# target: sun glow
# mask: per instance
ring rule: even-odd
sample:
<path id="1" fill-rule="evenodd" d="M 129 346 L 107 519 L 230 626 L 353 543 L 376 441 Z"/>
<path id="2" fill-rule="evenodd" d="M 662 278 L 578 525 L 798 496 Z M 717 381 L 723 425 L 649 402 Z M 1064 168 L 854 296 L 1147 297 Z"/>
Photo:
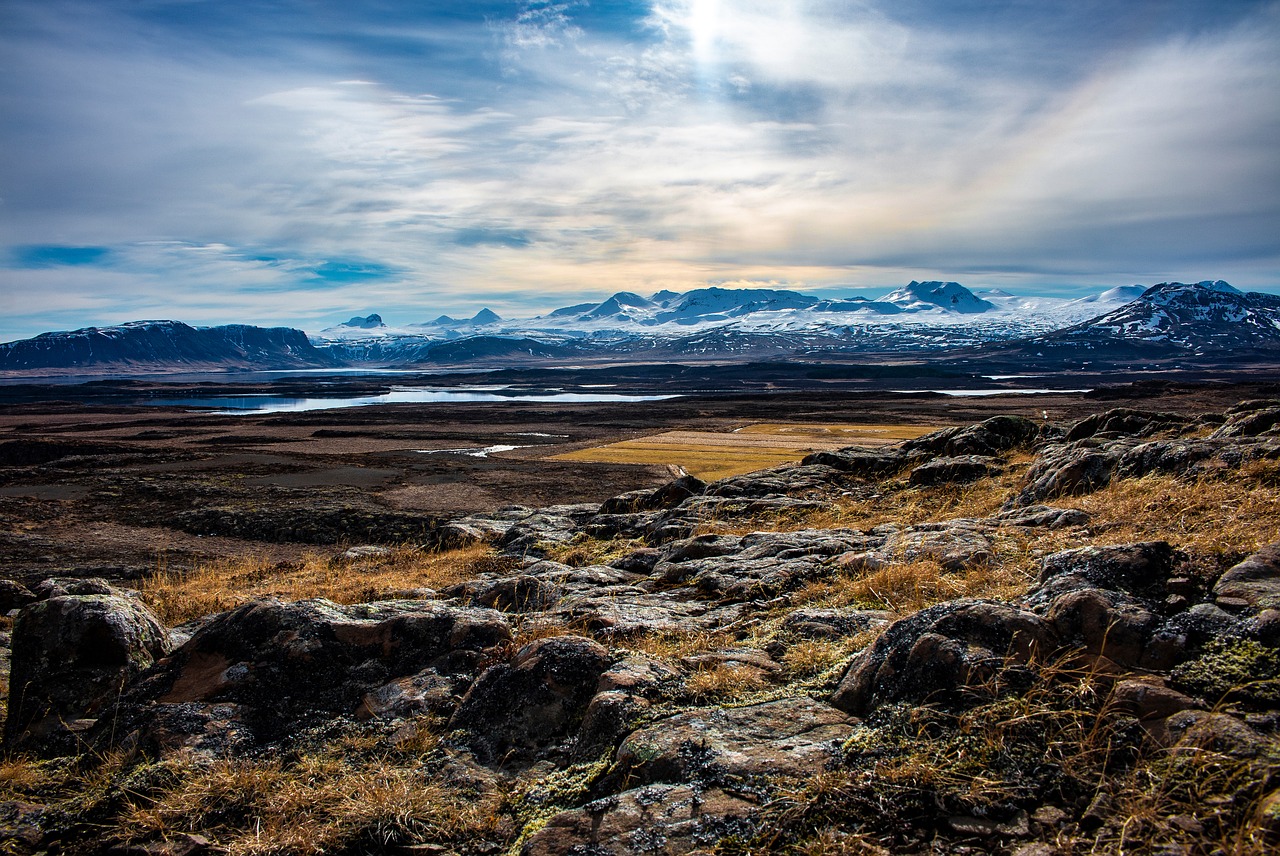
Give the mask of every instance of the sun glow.
<path id="1" fill-rule="evenodd" d="M 691 6 L 687 24 L 690 31 L 695 59 L 701 65 L 710 64 L 714 59 L 715 43 L 718 35 L 720 16 L 720 0 L 694 0 Z"/>

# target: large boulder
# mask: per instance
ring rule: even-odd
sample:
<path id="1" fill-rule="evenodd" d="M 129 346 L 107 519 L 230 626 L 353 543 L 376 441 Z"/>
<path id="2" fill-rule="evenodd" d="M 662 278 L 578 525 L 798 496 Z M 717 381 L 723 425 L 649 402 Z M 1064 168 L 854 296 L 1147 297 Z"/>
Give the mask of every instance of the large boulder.
<path id="1" fill-rule="evenodd" d="M 565 596 L 566 588 L 551 581 L 528 573 L 485 580 L 472 580 L 449 587 L 442 592 L 445 596 L 458 599 L 470 605 L 488 607 L 511 613 L 542 611 L 549 609 Z"/>
<path id="2" fill-rule="evenodd" d="M 732 708 L 703 708 L 671 716 L 627 737 L 618 750 L 616 773 L 626 781 L 647 783 L 664 782 L 693 782 L 707 785 L 751 781 L 763 784 L 776 777 L 804 778 L 837 762 L 840 746 L 850 735 L 856 722 L 840 710 L 806 697 L 797 697 Z"/>
<path id="3" fill-rule="evenodd" d="M 1074 424 L 1067 432 L 1065 439 L 1069 442 L 1102 436 L 1117 437 L 1147 437 L 1158 433 L 1182 431 L 1195 424 L 1195 420 L 1180 414 L 1120 408 L 1116 408 L 1100 414 L 1094 414 Z"/>
<path id="4" fill-rule="evenodd" d="M 877 545 L 880 539 L 867 537 L 853 530 L 833 529 L 829 530 L 800 530 L 792 532 L 759 532 L 741 536 L 719 536 L 716 540 L 694 539 L 671 551 L 667 559 L 654 567 L 654 574 L 667 583 L 690 583 L 706 594 L 729 600 L 738 600 L 770 597 L 811 580 L 830 575 L 832 571 L 830 560 L 836 556 Z"/>
<path id="5" fill-rule="evenodd" d="M 912 456 L 899 448 L 870 448 L 853 446 L 834 451 L 821 451 L 813 453 L 803 459 L 802 464 L 809 466 L 825 466 L 839 471 L 855 478 L 868 479 L 876 479 L 897 475 L 914 460 L 918 460 L 921 456 Z"/>
<path id="6" fill-rule="evenodd" d="M 882 610 L 843 608 L 805 608 L 792 610 L 783 621 L 783 629 L 794 636 L 804 639 L 840 639 L 886 625 L 892 620 L 892 613 Z"/>
<path id="7" fill-rule="evenodd" d="M 1264 435 L 1274 435 L 1280 433 L 1280 400 L 1254 400 L 1242 402 L 1229 409 L 1225 423 L 1211 435 L 1213 439 L 1222 438 L 1249 437 Z"/>
<path id="8" fill-rule="evenodd" d="M 13 631 L 9 708 L 4 731 L 5 745 L 12 749 L 54 753 L 75 749 L 75 733 L 86 730 L 99 717 L 111 710 L 122 689 L 167 652 L 169 638 L 159 621 L 140 601 L 118 594 L 65 594 L 29 605 L 18 614 Z"/>
<path id="9" fill-rule="evenodd" d="M 1171 545 L 1162 541 L 1115 545 L 1082 547 L 1053 553 L 1042 561 L 1039 585 L 1028 598 L 1029 603 L 1038 604 L 1067 591 L 1088 588 L 1096 588 L 1127 593 L 1153 603 L 1163 600 L 1177 557 Z"/>
<path id="10" fill-rule="evenodd" d="M 670 508 L 678 505 L 691 497 L 700 495 L 707 489 L 707 484 L 694 476 L 686 475 L 655 489 L 634 491 L 608 499 L 600 506 L 599 514 L 622 514 Z"/>
<path id="11" fill-rule="evenodd" d="M 28 605 L 34 602 L 39 598 L 23 585 L 13 580 L 3 579 L 0 582 L 0 615 L 6 615 L 12 611 Z"/>
<path id="12" fill-rule="evenodd" d="M 616 587 L 595 593 L 567 598 L 551 614 L 555 619 L 584 628 L 597 636 L 621 639 L 649 633 L 686 633 L 710 630 L 733 622 L 742 617 L 742 606 L 738 604 L 713 606 L 684 589 L 652 592 L 630 587 Z"/>
<path id="13" fill-rule="evenodd" d="M 1061 643 L 1078 649 L 1092 658 L 1103 657 L 1119 666 L 1134 667 L 1150 654 L 1148 647 L 1161 622 L 1160 607 L 1168 593 L 1167 585 L 1178 557 L 1167 542 L 1144 542 L 1131 544 L 1077 548 L 1053 554 L 1043 559 L 1039 585 L 1025 597 L 1022 603 L 1048 620 Z"/>
<path id="14" fill-rule="evenodd" d="M 705 492 L 708 497 L 741 499 L 803 495 L 828 490 L 832 484 L 843 480 L 845 474 L 832 466 L 807 464 L 784 464 L 779 466 L 725 478 L 708 485 Z"/>
<path id="15" fill-rule="evenodd" d="M 836 708 L 863 717 L 884 704 L 896 702 L 936 702 L 944 704 L 961 703 L 967 690 L 994 689 L 1002 682 L 1016 682 L 1024 677 L 1016 666 L 1027 663 L 1037 652 L 1051 653 L 1058 645 L 1050 625 L 1036 614 L 1009 604 L 964 598 L 928 608 L 890 625 L 874 644 L 854 657 L 830 701 Z"/>
<path id="16" fill-rule="evenodd" d="M 955 456 L 978 455 L 989 456 L 1028 446 L 1035 442 L 1041 436 L 1041 425 L 1021 416 L 1003 415 L 990 418 L 978 424 L 963 427 L 944 429 L 902 443 L 901 448 L 907 453 L 923 451 L 935 455 Z"/>
<path id="17" fill-rule="evenodd" d="M 973 482 L 1001 471 L 1001 460 L 995 457 L 980 455 L 962 455 L 934 459 L 913 469 L 909 477 L 909 483 L 916 486 L 930 486 L 944 484 Z"/>
<path id="18" fill-rule="evenodd" d="M 1109 485 L 1123 449 L 1095 446 L 1088 440 L 1079 443 L 1049 447 L 1038 456 L 1024 478 L 1024 487 L 1009 506 L 1028 505 L 1047 499 L 1091 493 Z"/>
<path id="19" fill-rule="evenodd" d="M 573 539 L 585 522 L 598 512 L 600 506 L 593 504 L 551 506 L 535 510 L 510 526 L 497 541 L 497 546 L 509 554 L 543 555 L 549 545 L 565 543 Z"/>
<path id="20" fill-rule="evenodd" d="M 1054 600 L 1045 617 L 1061 642 L 1078 650 L 1096 663 L 1098 657 L 1125 668 L 1136 667 L 1146 654 L 1147 646 L 1160 623 L 1160 617 L 1140 603 L 1122 594 L 1094 588 L 1087 588 L 1063 594 Z"/>
<path id="21" fill-rule="evenodd" d="M 590 639 L 573 636 L 542 638 L 522 647 L 511 662 L 490 666 L 469 689 L 451 720 L 451 727 L 466 732 L 464 742 L 482 764 L 497 764 L 538 760 L 576 733 L 610 659 L 607 649 Z"/>
<path id="22" fill-rule="evenodd" d="M 1205 440 L 1162 440 L 1149 442 L 1124 450 L 1119 459 L 1114 475 L 1115 479 L 1130 479 L 1159 474 L 1182 476 L 1199 475 L 1210 469 L 1218 469 L 1231 465 L 1220 456 L 1225 451 L 1230 459 L 1234 450 L 1226 449 L 1218 442 Z"/>
<path id="23" fill-rule="evenodd" d="M 1144 643 L 1142 657 L 1138 665 L 1142 668 L 1158 671 L 1166 671 L 1200 653 L 1217 641 L 1253 638 L 1273 645 L 1279 640 L 1269 637 L 1262 622 L 1236 613 L 1229 613 L 1212 603 L 1198 603 L 1165 619 Z"/>
<path id="24" fill-rule="evenodd" d="M 987 520 L 998 526 L 1014 526 L 1028 528 L 1040 528 L 1055 529 L 1086 525 L 1091 519 L 1091 514 L 1078 509 L 1056 507 L 1040 504 L 1003 509 Z"/>
<path id="25" fill-rule="evenodd" d="M 413 680 L 397 686 L 405 693 L 419 693 L 423 708 L 436 706 L 431 691 L 441 685 L 423 670 L 450 678 L 456 687 L 466 687 L 486 658 L 512 637 L 504 616 L 494 610 L 453 607 L 434 602 L 396 601 L 345 606 L 319 599 L 289 603 L 270 600 L 252 602 L 207 621 L 187 642 L 159 663 L 122 698 L 121 724 L 113 733 L 145 750 L 163 754 L 184 749 L 216 754 L 235 753 L 285 741 L 302 731 L 344 716 L 384 715 L 404 705 L 388 685 L 413 675 Z"/>
<path id="26" fill-rule="evenodd" d="M 926 523 L 908 527 L 902 530 L 891 524 L 874 528 L 873 533 L 885 535 L 885 542 L 876 553 L 886 561 L 910 562 L 924 560 L 936 560 L 945 571 L 958 571 L 984 563 L 992 559 L 993 549 L 990 539 L 976 528 L 973 521 L 959 519 L 937 523 Z"/>

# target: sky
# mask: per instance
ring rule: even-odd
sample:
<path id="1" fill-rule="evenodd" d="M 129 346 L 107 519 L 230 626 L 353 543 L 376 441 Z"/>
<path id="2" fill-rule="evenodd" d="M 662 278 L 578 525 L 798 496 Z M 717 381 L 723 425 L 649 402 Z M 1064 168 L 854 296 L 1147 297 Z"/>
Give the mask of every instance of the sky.
<path id="1" fill-rule="evenodd" d="M 0 342 L 54 330 L 151 318 L 320 328 L 372 311 L 399 325 L 490 307 L 504 316 L 528 315 L 626 290 L 643 294 L 707 286 L 789 288 L 822 295 L 880 294 L 913 279 L 943 279 L 1023 293 L 1073 297 L 1118 285 L 1223 279 L 1246 290 L 1280 291 L 1280 3 L 1242 0 L 649 0 L 464 0 L 0 0 Z"/>

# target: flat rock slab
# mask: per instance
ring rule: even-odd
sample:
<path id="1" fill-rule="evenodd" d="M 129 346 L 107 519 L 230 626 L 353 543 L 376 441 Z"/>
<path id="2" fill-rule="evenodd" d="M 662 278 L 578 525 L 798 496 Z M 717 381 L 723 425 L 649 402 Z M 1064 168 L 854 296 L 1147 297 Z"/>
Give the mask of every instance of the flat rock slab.
<path id="1" fill-rule="evenodd" d="M 801 638 L 814 639 L 840 639 L 888 624 L 893 618 L 893 612 L 883 611 L 847 608 L 810 608 L 793 610 L 784 620 L 783 628 Z"/>
<path id="2" fill-rule="evenodd" d="M 726 783 L 746 780 L 809 776 L 835 762 L 841 745 L 858 721 L 828 705 L 802 696 L 735 708 L 712 708 L 686 712 L 660 721 L 627 737 L 617 754 L 618 767 L 634 781 Z"/>
<path id="3" fill-rule="evenodd" d="M 1228 598 L 1243 601 L 1253 610 L 1280 608 L 1280 544 L 1271 544 L 1226 571 L 1214 587 L 1214 594 L 1219 599 Z"/>
<path id="4" fill-rule="evenodd" d="M 520 856 L 638 856 L 642 854 L 686 853 L 711 847 L 727 836 L 747 837 L 755 831 L 754 816 L 759 809 L 753 803 L 718 789 L 704 790 L 688 786 L 650 785 L 592 802 L 582 808 L 563 812 L 555 816 L 523 846 Z"/>
<path id="5" fill-rule="evenodd" d="M 581 625 L 594 633 L 617 637 L 625 637 L 648 633 L 682 633 L 714 629 L 740 619 L 744 606 L 739 604 L 711 608 L 705 601 L 687 599 L 687 594 L 675 591 L 650 593 L 631 588 L 594 595 L 568 599 L 551 614 L 575 625 Z"/>

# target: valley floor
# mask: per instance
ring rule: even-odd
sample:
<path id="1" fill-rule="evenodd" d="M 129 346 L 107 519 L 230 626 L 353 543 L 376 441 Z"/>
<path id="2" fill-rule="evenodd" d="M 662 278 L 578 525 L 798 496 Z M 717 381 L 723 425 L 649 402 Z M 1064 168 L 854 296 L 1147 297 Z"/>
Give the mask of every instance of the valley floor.
<path id="1" fill-rule="evenodd" d="M 1110 853 L 1265 854 L 1280 845 L 1280 408 L 1272 387 L 1165 385 L 1082 395 L 953 399 L 872 393 L 694 397 L 638 405 L 397 407 L 235 418 L 157 409 L 27 403 L 0 413 L 0 590 L 13 677 L 0 773 L 0 852 L 580 854 Z M 731 447 L 796 457 L 744 474 L 716 455 L 734 434 L 770 438 Z M 859 428 L 895 435 L 851 448 L 835 439 Z M 435 450 L 522 446 L 480 458 Z M 627 464 L 636 448 L 674 455 Z"/>

